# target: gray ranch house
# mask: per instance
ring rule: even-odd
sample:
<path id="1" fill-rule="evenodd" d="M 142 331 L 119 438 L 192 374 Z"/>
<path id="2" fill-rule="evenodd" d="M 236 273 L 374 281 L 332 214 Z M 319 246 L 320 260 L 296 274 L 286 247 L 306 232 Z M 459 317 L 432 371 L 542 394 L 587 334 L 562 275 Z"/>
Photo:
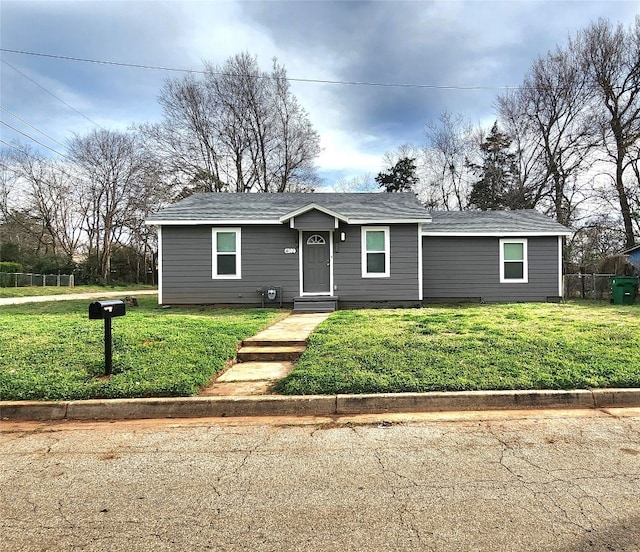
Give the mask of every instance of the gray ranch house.
<path id="1" fill-rule="evenodd" d="M 331 193 L 232 194 L 204 193 L 188 197 L 151 216 L 147 223 L 158 226 L 159 304 L 193 304 L 293 306 L 295 311 L 316 311 L 363 306 L 415 306 L 432 302 L 461 301 L 558 301 L 562 295 L 562 238 L 571 233 L 563 226 L 535 211 L 428 212 L 412 193 L 337 194 Z"/>

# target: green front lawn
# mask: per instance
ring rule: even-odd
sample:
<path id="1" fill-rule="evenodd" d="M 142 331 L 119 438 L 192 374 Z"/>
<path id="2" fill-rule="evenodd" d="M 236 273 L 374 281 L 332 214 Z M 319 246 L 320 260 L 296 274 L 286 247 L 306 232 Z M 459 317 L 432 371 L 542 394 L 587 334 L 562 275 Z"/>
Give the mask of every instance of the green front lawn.
<path id="1" fill-rule="evenodd" d="M 138 308 L 128 308 L 126 316 L 113 319 L 113 375 L 109 378 L 100 377 L 104 374 L 104 321 L 88 319 L 88 301 L 49 302 L 0 307 L 0 400 L 42 399 L 47 400 L 154 396 L 192 396 L 233 358 L 239 341 L 257 332 L 285 315 L 280 311 L 265 309 L 220 310 L 208 309 L 158 309 L 156 296 L 140 296 Z"/>
<path id="2" fill-rule="evenodd" d="M 292 373 L 278 384 L 278 391 L 288 394 L 313 394 L 525 389 L 561 389 L 640 386 L 640 306 L 614 306 L 602 304 L 572 303 L 568 304 L 525 304 L 431 307 L 412 310 L 378 310 L 338 311 L 311 335 L 309 347 Z"/>

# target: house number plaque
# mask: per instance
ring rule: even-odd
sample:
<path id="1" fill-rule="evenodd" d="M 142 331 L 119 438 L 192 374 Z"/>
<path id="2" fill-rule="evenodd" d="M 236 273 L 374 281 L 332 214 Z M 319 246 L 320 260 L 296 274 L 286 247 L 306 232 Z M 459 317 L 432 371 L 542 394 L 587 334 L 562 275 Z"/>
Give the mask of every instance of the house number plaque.
<path id="1" fill-rule="evenodd" d="M 298 251 L 296 250 L 298 249 L 290 247 L 288 248 L 284 248 L 284 253 L 287 254 L 294 254 Z"/>

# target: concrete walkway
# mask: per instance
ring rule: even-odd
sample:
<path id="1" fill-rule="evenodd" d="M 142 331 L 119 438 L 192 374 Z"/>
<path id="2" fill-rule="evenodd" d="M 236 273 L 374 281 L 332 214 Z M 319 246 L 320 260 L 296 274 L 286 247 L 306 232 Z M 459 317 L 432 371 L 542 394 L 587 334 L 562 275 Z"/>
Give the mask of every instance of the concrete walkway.
<path id="1" fill-rule="evenodd" d="M 119 297 L 132 296 L 149 295 L 158 294 L 157 290 L 131 290 L 127 291 L 97 292 L 78 293 L 55 295 L 32 296 L 22 297 L 0 298 L 0 306 L 7 305 L 21 304 L 52 301 L 79 300 L 97 299 Z"/>
<path id="2" fill-rule="evenodd" d="M 254 337 L 244 340 L 237 354 L 237 363 L 232 365 L 225 371 L 210 385 L 201 392 L 200 396 L 240 396 L 268 394 L 274 383 L 284 377 L 293 369 L 295 362 L 305 350 L 308 337 L 318 325 L 329 317 L 331 313 L 310 313 L 308 314 L 293 314 L 260 332 Z"/>

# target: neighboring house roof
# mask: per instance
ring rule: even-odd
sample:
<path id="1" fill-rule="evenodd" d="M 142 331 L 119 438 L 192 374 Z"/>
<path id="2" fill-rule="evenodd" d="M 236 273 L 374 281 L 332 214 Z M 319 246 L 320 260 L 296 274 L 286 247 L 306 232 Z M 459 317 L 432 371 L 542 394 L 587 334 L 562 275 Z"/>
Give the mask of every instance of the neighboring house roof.
<path id="1" fill-rule="evenodd" d="M 431 212 L 433 222 L 423 227 L 423 235 L 438 235 L 461 236 L 469 235 L 480 236 L 518 236 L 571 235 L 572 233 L 569 229 L 539 212 L 532 210 L 516 210 L 512 211 L 435 211 Z"/>
<path id="2" fill-rule="evenodd" d="M 640 270 L 640 243 L 634 246 L 625 250 L 621 253 L 628 257 L 628 260 L 636 269 Z"/>
<path id="3" fill-rule="evenodd" d="M 420 222 L 429 222 L 431 217 L 428 211 L 422 206 L 413 193 L 400 193 L 264 193 L 246 194 L 224 193 L 205 193 L 195 194 L 172 205 L 151 216 L 146 222 L 150 224 L 277 224 L 315 208 L 350 224 Z"/>

